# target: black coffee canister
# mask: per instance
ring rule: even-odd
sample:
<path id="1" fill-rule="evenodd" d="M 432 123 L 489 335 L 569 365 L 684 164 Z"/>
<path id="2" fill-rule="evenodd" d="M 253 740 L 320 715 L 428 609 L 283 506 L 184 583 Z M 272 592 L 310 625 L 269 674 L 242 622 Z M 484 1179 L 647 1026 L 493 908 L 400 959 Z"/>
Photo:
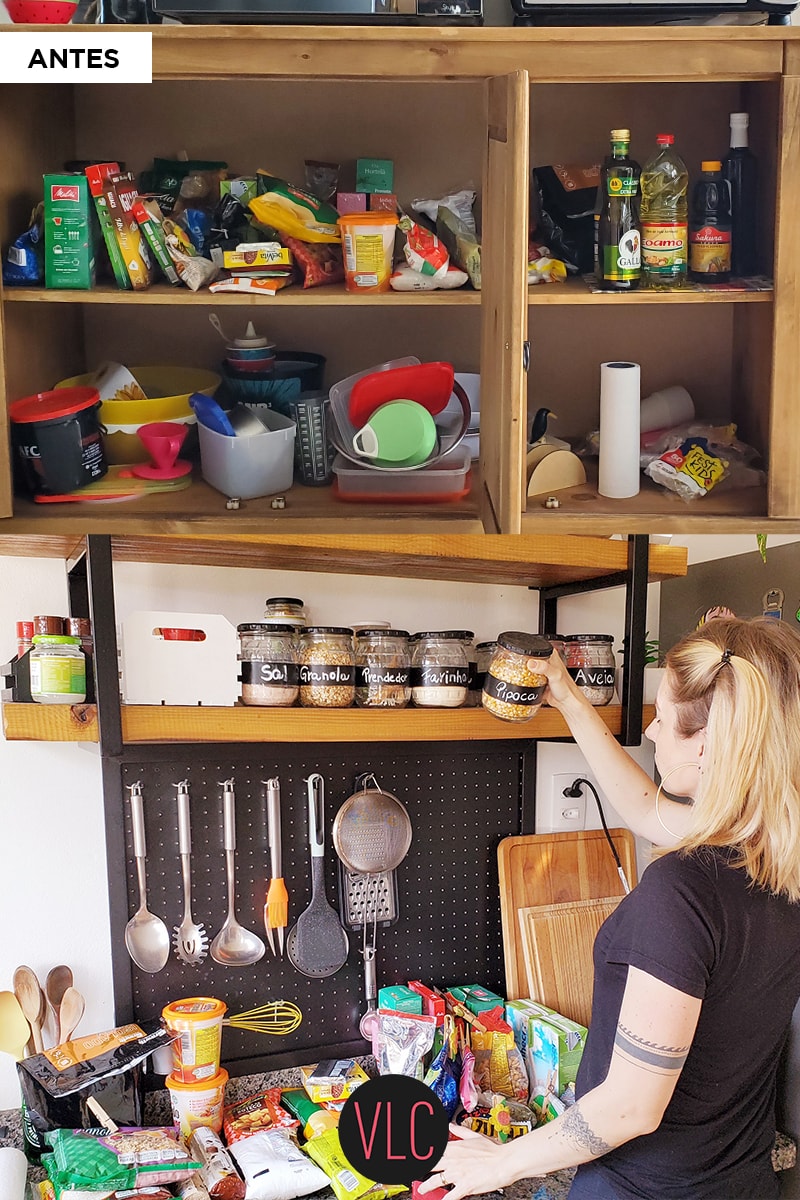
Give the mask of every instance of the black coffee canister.
<path id="1" fill-rule="evenodd" d="M 17 461 L 22 482 L 34 494 L 59 495 L 72 492 L 103 477 L 108 470 L 102 440 L 103 428 L 99 420 L 100 399 L 96 389 L 87 387 L 57 389 L 22 398 L 12 403 L 9 412 Z"/>

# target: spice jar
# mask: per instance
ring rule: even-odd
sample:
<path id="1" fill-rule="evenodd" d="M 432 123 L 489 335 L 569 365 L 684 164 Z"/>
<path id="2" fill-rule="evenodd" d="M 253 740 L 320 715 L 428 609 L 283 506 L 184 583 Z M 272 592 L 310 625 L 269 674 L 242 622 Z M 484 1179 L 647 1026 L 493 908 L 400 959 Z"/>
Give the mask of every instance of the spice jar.
<path id="1" fill-rule="evenodd" d="M 299 669 L 295 644 L 295 626 L 261 623 L 250 623 L 237 626 L 241 647 L 239 659 L 241 663 L 242 700 L 244 704 L 277 707 L 290 707 L 297 701 L 299 693 Z"/>
<path id="2" fill-rule="evenodd" d="M 402 630 L 376 628 L 359 628 L 355 641 L 356 684 L 355 699 L 359 707 L 405 708 L 411 700 L 409 632 Z"/>
<path id="3" fill-rule="evenodd" d="M 299 629 L 305 628 L 307 621 L 307 615 L 304 603 L 301 599 L 292 597 L 273 597 L 266 600 L 265 605 L 264 622 L 271 624 L 289 625 Z"/>
<path id="4" fill-rule="evenodd" d="M 593 706 L 602 706 L 608 704 L 613 698 L 615 682 L 615 663 L 613 653 L 613 636 L 606 634 L 577 634 L 565 636 L 566 658 L 566 665 L 569 674 Z"/>
<path id="5" fill-rule="evenodd" d="M 75 704 L 84 702 L 86 695 L 86 661 L 80 646 L 80 638 L 60 635 L 34 635 L 33 648 L 29 657 L 30 671 L 30 688 L 32 699 L 37 702 L 47 704 Z"/>
<path id="6" fill-rule="evenodd" d="M 49 615 L 38 615 L 33 618 L 34 630 L 34 635 L 45 635 L 60 636 L 65 634 L 65 617 Z"/>
<path id="7" fill-rule="evenodd" d="M 34 623 L 31 621 L 18 621 L 16 624 L 17 648 L 17 657 L 20 658 L 32 648 L 32 639 L 34 635 Z"/>
<path id="8" fill-rule="evenodd" d="M 535 715 L 541 706 L 547 682 L 546 676 L 530 669 L 527 662 L 529 658 L 547 659 L 553 654 L 553 647 L 547 638 L 534 634 L 513 631 L 501 633 L 498 637 L 496 648 L 490 660 L 483 688 L 482 705 L 496 717 L 513 722 L 527 721 Z"/>
<path id="9" fill-rule="evenodd" d="M 94 671 L 94 650 L 91 619 L 86 618 L 70 617 L 65 620 L 66 628 L 66 633 L 70 636 L 79 638 L 81 647 L 86 659 L 86 701 L 94 704 L 96 697 Z"/>
<path id="10" fill-rule="evenodd" d="M 464 706 L 467 698 L 469 675 L 468 645 L 471 635 L 468 631 L 417 632 L 412 639 L 412 666 L 411 675 L 413 703 L 417 706 L 454 708 Z"/>
<path id="11" fill-rule="evenodd" d="M 300 704 L 305 707 L 347 708 L 353 704 L 355 693 L 355 660 L 351 628 L 334 627 L 308 627 L 302 632 L 299 656 L 300 668 Z"/>

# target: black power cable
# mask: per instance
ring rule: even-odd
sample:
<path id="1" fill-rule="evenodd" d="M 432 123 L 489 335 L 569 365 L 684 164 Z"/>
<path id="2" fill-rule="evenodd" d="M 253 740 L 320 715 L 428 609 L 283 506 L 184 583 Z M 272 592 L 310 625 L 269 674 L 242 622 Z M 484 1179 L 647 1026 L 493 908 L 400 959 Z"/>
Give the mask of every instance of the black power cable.
<path id="1" fill-rule="evenodd" d="M 582 777 L 577 777 L 569 787 L 564 789 L 563 795 L 568 798 L 579 798 L 581 794 L 581 786 L 587 786 L 593 794 L 597 807 L 603 831 L 612 853 L 625 893 L 628 894 L 631 890 L 617 850 L 609 831 L 598 792 L 591 781 Z"/>

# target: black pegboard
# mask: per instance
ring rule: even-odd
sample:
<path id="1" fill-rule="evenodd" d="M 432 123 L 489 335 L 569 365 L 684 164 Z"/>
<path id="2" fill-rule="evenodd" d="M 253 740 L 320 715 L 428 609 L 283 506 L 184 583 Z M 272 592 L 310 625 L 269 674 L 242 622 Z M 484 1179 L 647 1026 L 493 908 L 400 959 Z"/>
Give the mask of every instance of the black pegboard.
<path id="1" fill-rule="evenodd" d="M 357 775 L 370 771 L 407 806 L 413 829 L 412 848 L 398 871 L 399 919 L 378 933 L 377 975 L 379 987 L 417 978 L 440 985 L 479 981 L 502 993 L 503 965 L 496 852 L 500 838 L 520 832 L 523 748 L 518 742 L 401 746 L 158 747 L 144 751 L 140 760 L 129 756 L 120 769 L 124 813 L 128 915 L 139 905 L 126 784 L 143 782 L 147 848 L 148 907 L 174 929 L 183 914 L 175 783 L 187 778 L 191 787 L 193 915 L 213 938 L 225 919 L 227 904 L 223 843 L 221 781 L 233 777 L 237 811 L 236 910 L 238 921 L 264 938 L 263 908 L 269 871 L 264 780 L 277 775 L 281 785 L 283 868 L 289 894 L 289 929 L 311 897 L 305 778 L 318 770 L 325 780 L 327 898 L 338 907 L 337 861 L 330 834 L 335 812 L 352 792 Z M 197 967 L 185 966 L 172 952 L 165 970 L 150 976 L 123 958 L 124 970 L 131 970 L 132 1015 L 142 1020 L 157 1016 L 169 1000 L 199 994 L 221 997 L 232 1014 L 273 999 L 293 1000 L 304 1012 L 304 1022 L 287 1038 L 266 1037 L 232 1029 L 225 1030 L 223 1060 L 236 1071 L 282 1066 L 302 1050 L 315 1053 L 367 1052 L 357 1030 L 363 1006 L 363 965 L 358 934 L 351 934 L 348 963 L 334 975 L 318 981 L 298 973 L 286 958 L 274 959 L 269 949 L 257 965 L 241 969 L 225 968 L 208 957 Z"/>

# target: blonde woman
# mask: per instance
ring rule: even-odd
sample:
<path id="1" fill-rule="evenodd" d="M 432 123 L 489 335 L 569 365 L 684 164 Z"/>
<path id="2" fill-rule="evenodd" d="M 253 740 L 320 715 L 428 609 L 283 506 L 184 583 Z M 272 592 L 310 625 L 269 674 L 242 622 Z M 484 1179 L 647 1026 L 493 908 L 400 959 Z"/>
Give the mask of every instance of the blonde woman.
<path id="1" fill-rule="evenodd" d="M 578 1165 L 569 1200 L 767 1200 L 780 1194 L 771 1162 L 777 1067 L 800 991 L 800 637 L 778 620 L 716 619 L 687 637 L 668 654 L 654 720 L 647 729 L 663 784 L 682 801 L 667 799 L 617 743 L 567 675 L 558 656 L 534 666 L 548 676 L 550 702 L 561 711 L 607 797 L 634 832 L 671 851 L 656 859 L 600 930 L 594 948 L 594 989 L 591 1027 L 577 1081 L 577 1103 L 557 1119 L 504 1146 L 460 1130 L 463 1141 L 450 1143 L 424 1190 L 449 1185 L 451 1200 Z"/>

